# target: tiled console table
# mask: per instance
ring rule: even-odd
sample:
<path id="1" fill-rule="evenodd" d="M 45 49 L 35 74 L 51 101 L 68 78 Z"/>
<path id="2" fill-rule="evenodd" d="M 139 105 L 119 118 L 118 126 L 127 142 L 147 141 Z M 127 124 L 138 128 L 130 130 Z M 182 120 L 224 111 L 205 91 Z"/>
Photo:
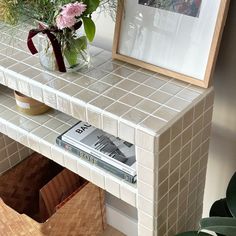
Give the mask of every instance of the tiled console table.
<path id="1" fill-rule="evenodd" d="M 0 83 L 4 86 L 0 86 L 0 132 L 15 140 L 29 148 L 38 152 L 73 171 L 138 209 L 138 236 L 156 235 L 161 236 L 172 236 L 177 232 L 195 228 L 201 216 L 211 123 L 213 100 L 213 89 L 203 89 L 118 61 L 111 61 L 111 53 L 91 46 L 93 63 L 91 69 L 76 73 L 50 73 L 43 70 L 37 57 L 31 55 L 26 48 L 25 39 L 30 25 L 24 24 L 13 29 L 1 24 L 0 47 Z M 95 126 L 136 145 L 137 167 L 137 184 L 130 184 L 109 173 L 90 164 L 69 153 L 64 151 L 55 145 L 55 138 L 78 120 L 86 121 Z M 12 93 L 12 88 L 45 103 L 56 109 L 44 115 L 32 117 L 18 113 Z M 3 171 L 21 160 L 18 156 L 12 162 L 7 159 L 0 161 L 0 170 Z"/>

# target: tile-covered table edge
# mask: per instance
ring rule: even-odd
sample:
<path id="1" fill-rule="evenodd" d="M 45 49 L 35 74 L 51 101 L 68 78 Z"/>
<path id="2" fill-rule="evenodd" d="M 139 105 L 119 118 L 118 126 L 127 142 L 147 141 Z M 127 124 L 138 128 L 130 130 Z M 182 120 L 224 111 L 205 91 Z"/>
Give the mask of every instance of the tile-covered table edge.
<path id="1" fill-rule="evenodd" d="M 200 218 L 201 220 L 203 201 L 203 197 L 208 156 L 212 114 L 213 110 L 214 93 L 213 89 L 209 89 L 204 96 L 195 103 L 188 109 L 169 126 L 155 139 L 154 148 L 158 152 L 152 152 L 137 146 L 137 158 L 138 162 L 137 167 L 138 176 L 137 180 L 138 198 L 137 202 L 139 221 L 139 231 L 144 235 L 156 235 L 161 236 L 172 235 L 187 230 L 197 229 Z"/>

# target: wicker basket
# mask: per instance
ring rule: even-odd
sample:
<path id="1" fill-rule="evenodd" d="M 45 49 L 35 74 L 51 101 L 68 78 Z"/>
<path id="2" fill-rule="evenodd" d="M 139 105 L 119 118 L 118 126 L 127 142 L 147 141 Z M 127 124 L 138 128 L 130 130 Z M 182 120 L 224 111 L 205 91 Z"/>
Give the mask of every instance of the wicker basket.
<path id="1" fill-rule="evenodd" d="M 37 115 L 42 114 L 46 112 L 51 108 L 45 104 L 33 99 L 33 98 L 28 97 L 16 91 L 14 91 L 14 93 L 18 110 L 23 113 L 30 115 Z"/>
<path id="2" fill-rule="evenodd" d="M 24 214 L 20 214 L 9 206 L 11 204 L 15 209 L 19 208 L 21 212 L 25 212 L 24 195 L 24 190 L 28 194 L 34 186 L 29 180 L 35 179 L 35 184 L 42 181 L 38 179 L 43 179 L 40 172 L 44 170 L 47 165 L 46 162 L 50 161 L 45 158 L 45 162 L 41 160 L 40 163 L 36 163 L 29 158 L 24 161 L 0 177 L 0 185 L 2 182 L 2 188 L 0 188 L 0 196 L 3 196 L 4 200 L 0 198 L 0 236 L 16 236 L 20 235 L 25 236 L 70 236 L 93 236 L 101 234 L 104 230 L 106 226 L 104 196 L 104 191 L 98 187 L 90 183 L 82 181 L 82 185 L 61 203 L 57 204 L 57 198 L 55 202 L 54 200 L 56 212 L 49 212 L 53 215 L 44 223 L 39 223 L 28 216 Z M 43 186 L 49 186 L 50 190 L 52 185 L 48 183 L 53 183 L 53 186 L 57 186 L 54 179 Z M 19 172 L 23 171 L 26 172 L 23 178 L 19 179 Z M 66 173 L 63 171 L 57 174 L 54 173 L 55 178 L 60 175 L 60 173 Z M 29 199 L 26 204 L 31 204 L 31 207 L 34 208 L 31 201 Z M 34 170 L 36 169 L 42 170 L 37 174 Z M 23 182 L 27 183 L 27 186 L 23 186 Z M 45 171 L 52 175 L 48 169 Z M 33 199 L 33 205 L 37 200 Z M 5 202 L 11 203 L 8 206 Z M 65 179 L 68 180 L 67 176 Z M 35 211 L 32 212 L 34 215 Z"/>
<path id="3" fill-rule="evenodd" d="M 5 203 L 12 208 L 18 212 L 26 214 L 38 221 L 40 221 L 39 212 L 39 190 L 46 184 L 55 176 L 64 169 L 59 165 L 39 154 L 35 153 L 17 165 L 0 176 L 0 196 Z"/>

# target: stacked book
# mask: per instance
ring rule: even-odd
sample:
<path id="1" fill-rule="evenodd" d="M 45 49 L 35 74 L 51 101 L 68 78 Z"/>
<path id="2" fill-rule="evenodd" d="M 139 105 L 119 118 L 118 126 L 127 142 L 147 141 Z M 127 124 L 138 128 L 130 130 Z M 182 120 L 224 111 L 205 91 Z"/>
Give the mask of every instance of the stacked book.
<path id="1" fill-rule="evenodd" d="M 136 182 L 136 164 L 135 149 L 134 145 L 119 138 L 109 134 L 103 131 L 92 126 L 85 122 L 79 121 L 78 123 L 61 135 L 56 139 L 56 143 L 61 147 L 73 153 L 79 157 L 96 165 L 124 179 L 129 182 L 134 183 Z"/>

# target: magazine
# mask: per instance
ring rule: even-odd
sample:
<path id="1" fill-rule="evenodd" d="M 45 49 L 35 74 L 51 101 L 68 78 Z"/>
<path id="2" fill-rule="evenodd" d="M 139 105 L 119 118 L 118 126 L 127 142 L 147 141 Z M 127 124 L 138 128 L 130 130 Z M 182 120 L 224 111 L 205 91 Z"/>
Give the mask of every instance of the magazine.
<path id="1" fill-rule="evenodd" d="M 76 147 L 109 164 L 114 166 L 127 173 L 133 176 L 136 176 L 136 166 L 135 147 L 134 145 L 119 138 L 109 134 L 97 128 L 96 128 L 85 122 L 79 121 L 79 122 L 63 134 L 61 136 L 61 140 Z"/>
<path id="2" fill-rule="evenodd" d="M 110 164 L 92 155 L 87 152 L 85 152 L 82 150 L 66 142 L 61 139 L 61 136 L 59 136 L 58 138 L 57 136 L 56 142 L 59 146 L 68 151 L 74 154 L 80 158 L 86 161 L 90 162 L 95 165 L 102 168 L 102 169 L 106 170 L 123 179 L 131 183 L 135 183 L 136 181 L 136 175 L 131 175 L 124 171 L 123 171 L 112 164 Z"/>

